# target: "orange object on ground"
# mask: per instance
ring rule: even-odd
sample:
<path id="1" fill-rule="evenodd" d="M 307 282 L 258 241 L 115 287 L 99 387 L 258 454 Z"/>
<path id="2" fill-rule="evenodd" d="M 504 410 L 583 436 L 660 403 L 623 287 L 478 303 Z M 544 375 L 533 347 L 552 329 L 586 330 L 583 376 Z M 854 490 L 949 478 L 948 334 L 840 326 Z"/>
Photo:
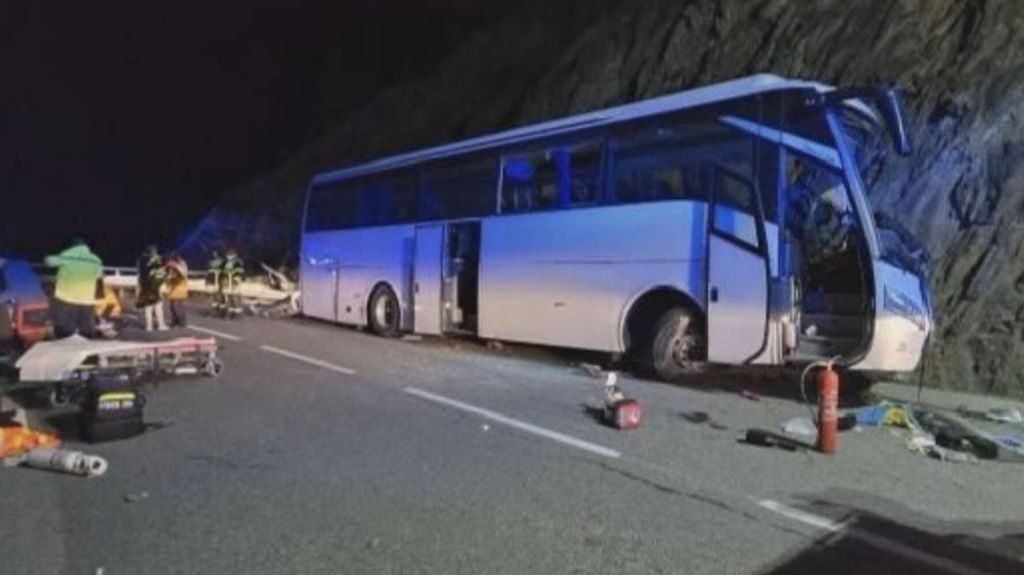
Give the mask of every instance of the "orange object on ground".
<path id="1" fill-rule="evenodd" d="M 838 450 L 838 409 L 839 377 L 830 362 L 818 376 L 818 429 L 817 446 L 820 453 L 833 454 Z"/>
<path id="2" fill-rule="evenodd" d="M 48 447 L 55 448 L 60 446 L 61 442 L 59 438 L 51 434 L 36 431 L 26 427 L 0 427 L 0 458 L 8 457 L 25 453 L 37 447 Z"/>

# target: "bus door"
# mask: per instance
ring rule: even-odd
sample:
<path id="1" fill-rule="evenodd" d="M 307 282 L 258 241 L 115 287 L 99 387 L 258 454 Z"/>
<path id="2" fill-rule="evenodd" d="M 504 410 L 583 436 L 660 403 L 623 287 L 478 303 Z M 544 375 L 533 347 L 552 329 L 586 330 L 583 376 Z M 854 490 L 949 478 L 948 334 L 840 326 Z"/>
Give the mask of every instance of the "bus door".
<path id="1" fill-rule="evenodd" d="M 338 308 L 339 267 L 337 258 L 325 255 L 317 255 L 306 258 L 306 267 L 302 276 L 302 301 L 303 313 L 309 316 L 331 321 L 338 321 Z"/>
<path id="2" fill-rule="evenodd" d="M 460 221 L 448 224 L 446 234 L 444 288 L 442 296 L 444 316 L 443 321 L 445 331 L 469 334 L 477 334 L 481 225 L 479 221 Z"/>
<path id="3" fill-rule="evenodd" d="M 414 259 L 412 279 L 412 294 L 414 314 L 414 332 L 422 334 L 439 335 L 443 333 L 442 312 L 442 292 L 443 272 L 445 265 L 445 224 L 432 224 L 415 227 Z"/>
<path id="4" fill-rule="evenodd" d="M 750 361 L 762 352 L 766 338 L 769 300 L 768 287 L 769 268 L 761 204 L 757 190 L 752 180 L 716 165 L 708 226 L 707 285 L 707 346 L 708 361 L 716 363 L 740 364 Z"/>

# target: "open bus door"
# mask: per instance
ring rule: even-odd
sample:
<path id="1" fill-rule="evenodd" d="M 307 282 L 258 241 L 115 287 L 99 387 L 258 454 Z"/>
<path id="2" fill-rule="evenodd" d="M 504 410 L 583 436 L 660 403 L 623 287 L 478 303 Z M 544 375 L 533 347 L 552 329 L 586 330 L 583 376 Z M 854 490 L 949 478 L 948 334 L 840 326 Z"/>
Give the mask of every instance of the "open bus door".
<path id="1" fill-rule="evenodd" d="M 755 185 L 750 179 L 716 165 L 708 227 L 707 282 L 707 347 L 708 361 L 715 363 L 740 364 L 750 361 L 763 351 L 768 323 L 768 279 L 769 273 L 766 242 L 760 199 Z"/>
<path id="2" fill-rule="evenodd" d="M 414 310 L 414 328 L 417 333 L 435 335 L 446 333 L 476 334 L 479 281 L 480 221 L 462 221 L 443 224 L 416 226 L 412 293 Z"/>

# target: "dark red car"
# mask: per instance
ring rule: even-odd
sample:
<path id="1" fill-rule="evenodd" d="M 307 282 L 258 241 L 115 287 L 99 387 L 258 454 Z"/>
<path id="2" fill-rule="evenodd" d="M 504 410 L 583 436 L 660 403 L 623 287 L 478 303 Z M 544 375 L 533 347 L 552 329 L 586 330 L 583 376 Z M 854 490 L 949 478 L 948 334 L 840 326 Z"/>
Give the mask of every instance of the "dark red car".
<path id="1" fill-rule="evenodd" d="M 37 342 L 44 339 L 50 326 L 49 300 L 42 288 L 40 277 L 27 262 L 0 258 L 0 346 L 14 346 L 26 349 Z"/>

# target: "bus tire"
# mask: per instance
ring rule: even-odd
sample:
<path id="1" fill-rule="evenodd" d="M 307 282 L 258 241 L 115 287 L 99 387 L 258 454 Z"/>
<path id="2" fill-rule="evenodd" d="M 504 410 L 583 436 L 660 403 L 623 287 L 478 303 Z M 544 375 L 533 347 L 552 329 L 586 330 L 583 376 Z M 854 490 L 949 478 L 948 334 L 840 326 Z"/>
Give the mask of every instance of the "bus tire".
<path id="1" fill-rule="evenodd" d="M 392 289 L 385 285 L 380 285 L 371 293 L 368 312 L 368 323 L 373 332 L 383 337 L 397 337 L 400 333 L 400 307 L 397 297 Z"/>
<path id="2" fill-rule="evenodd" d="M 693 313 L 682 307 L 673 307 L 665 312 L 656 324 L 651 349 L 651 361 L 654 371 L 661 379 L 671 382 L 679 382 L 687 376 L 698 371 L 699 363 L 702 359 L 703 337 L 699 323 Z"/>

